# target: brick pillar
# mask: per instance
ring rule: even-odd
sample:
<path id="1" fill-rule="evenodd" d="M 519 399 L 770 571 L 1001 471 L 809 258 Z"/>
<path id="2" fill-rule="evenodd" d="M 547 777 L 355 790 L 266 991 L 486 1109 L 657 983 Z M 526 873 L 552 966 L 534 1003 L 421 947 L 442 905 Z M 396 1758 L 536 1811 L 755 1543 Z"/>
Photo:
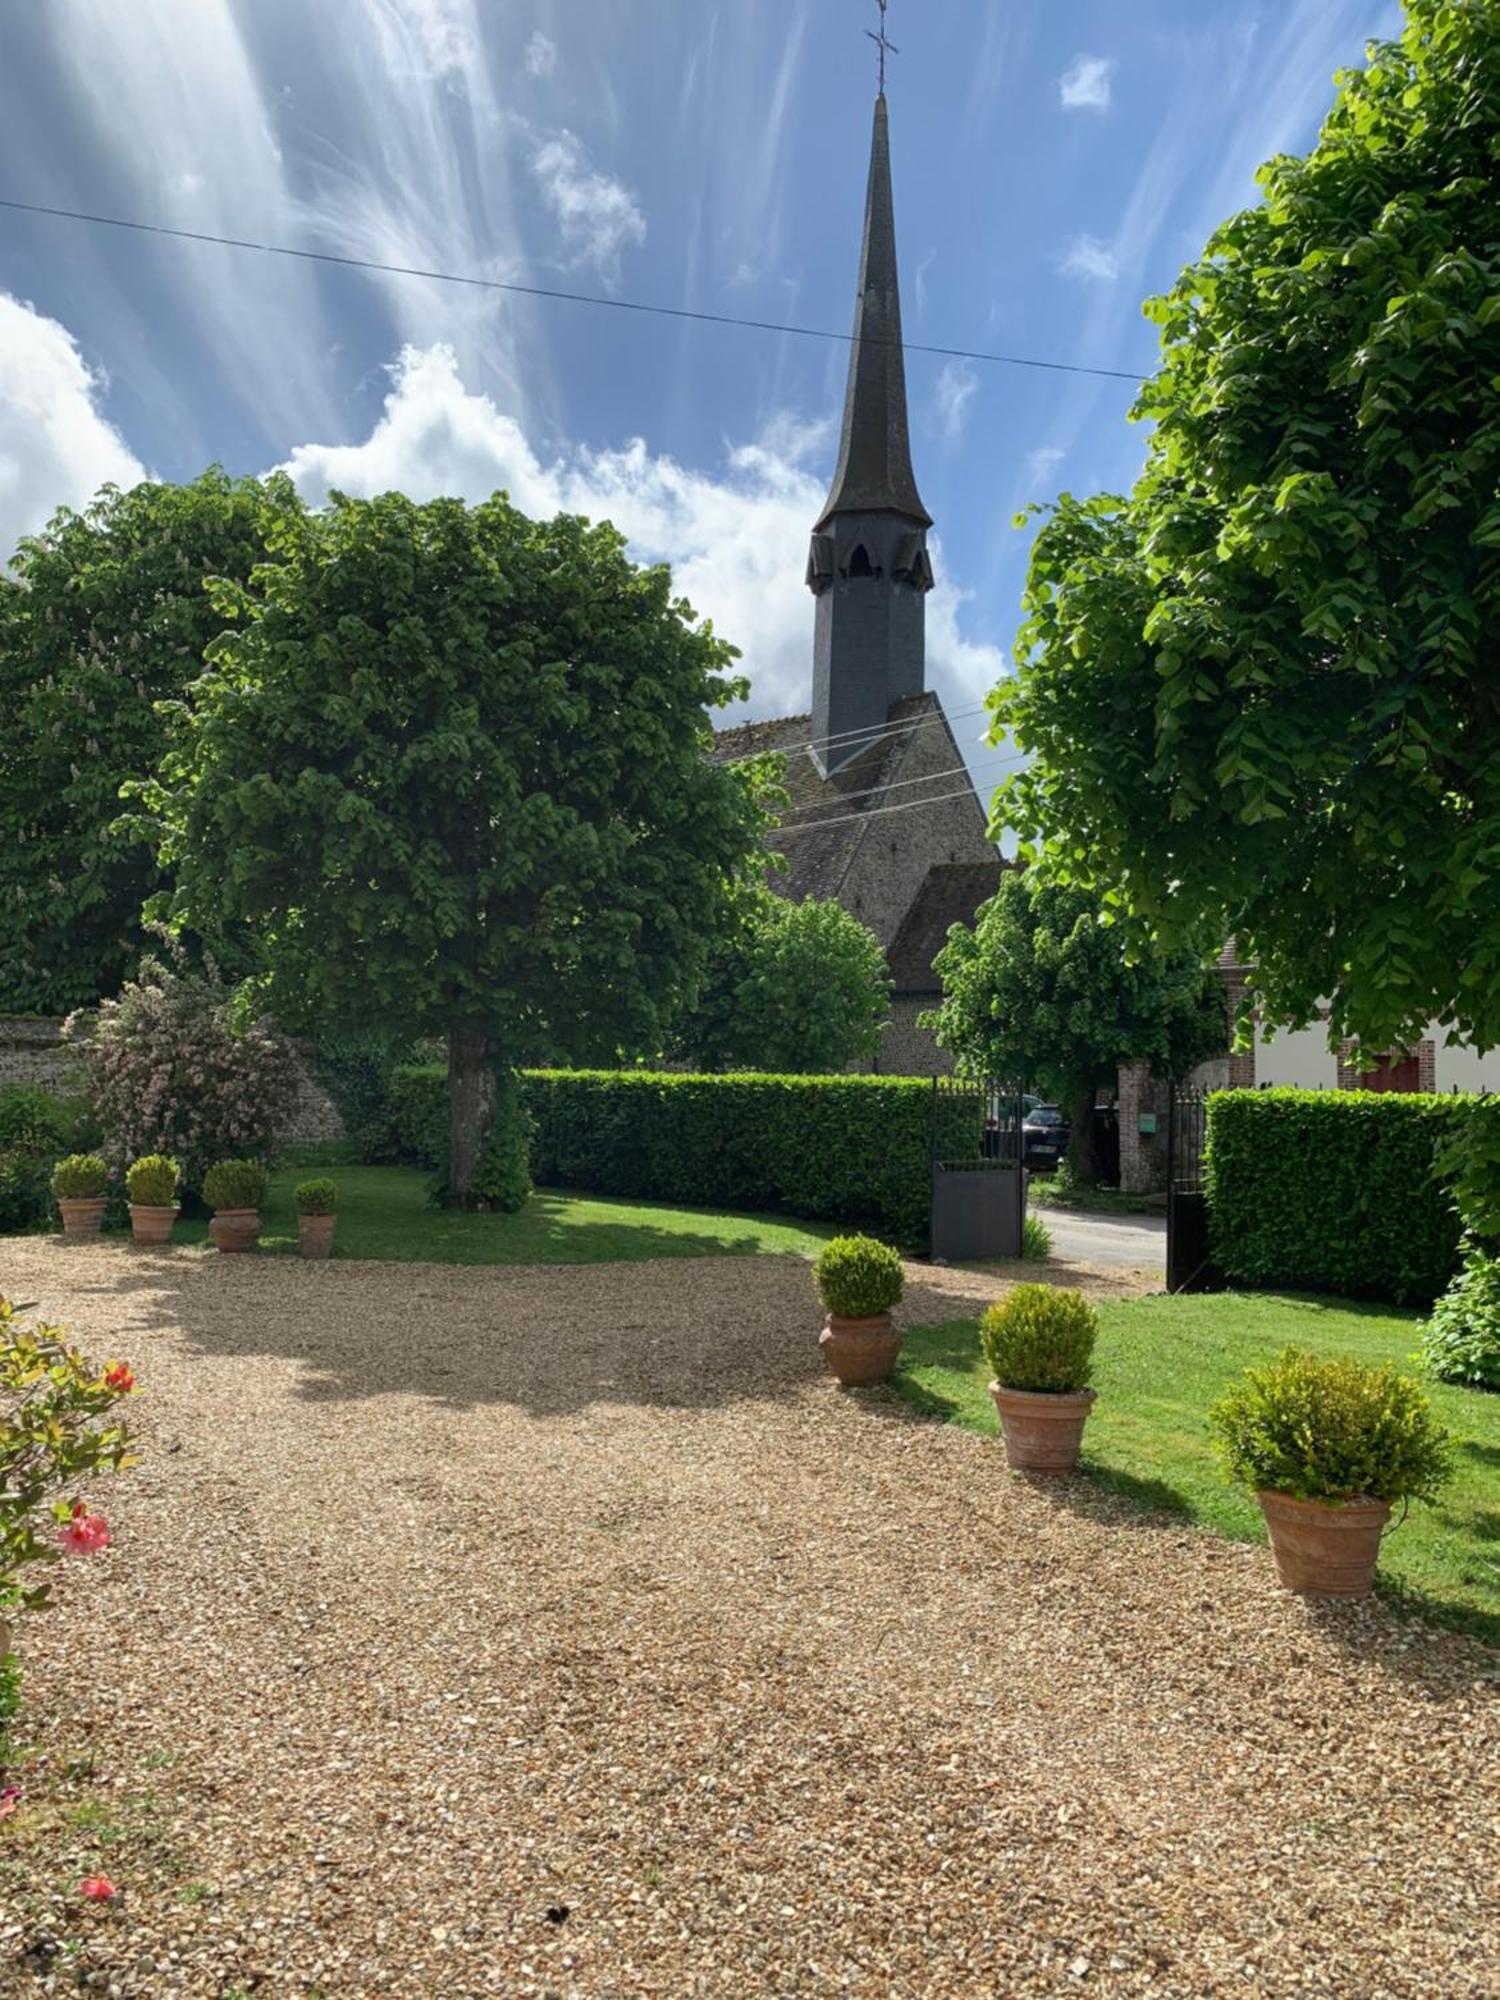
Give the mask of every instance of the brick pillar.
<path id="1" fill-rule="evenodd" d="M 1165 1186 L 1166 1160 L 1166 1086 L 1153 1076 L 1147 1064 L 1140 1062 L 1119 1065 L 1117 1092 L 1120 1147 L 1120 1183 L 1122 1192 L 1137 1194 L 1155 1193 Z M 1158 1127 L 1154 1135 L 1140 1132 L 1141 1114 L 1155 1113 Z"/>

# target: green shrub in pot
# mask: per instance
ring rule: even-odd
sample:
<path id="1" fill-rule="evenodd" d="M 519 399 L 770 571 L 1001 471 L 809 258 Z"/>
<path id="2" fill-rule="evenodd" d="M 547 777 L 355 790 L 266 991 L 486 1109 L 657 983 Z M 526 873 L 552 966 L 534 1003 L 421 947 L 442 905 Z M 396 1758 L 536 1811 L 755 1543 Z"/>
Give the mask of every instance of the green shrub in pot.
<path id="1" fill-rule="evenodd" d="M 268 1178 L 265 1168 L 257 1161 L 245 1159 L 231 1159 L 219 1162 L 210 1167 L 204 1177 L 203 1190 L 204 1198 L 216 1213 L 231 1210 L 258 1210 L 265 1196 Z"/>
<path id="2" fill-rule="evenodd" d="M 309 1179 L 297 1185 L 294 1192 L 294 1198 L 299 1215 L 316 1216 L 329 1215 L 335 1212 L 337 1197 L 337 1185 L 331 1178 Z"/>
<path id="3" fill-rule="evenodd" d="M 127 1194 L 131 1204 L 143 1207 L 172 1207 L 178 1201 L 179 1167 L 176 1159 L 160 1154 L 150 1154 L 138 1158 L 128 1167 L 125 1178 Z"/>
<path id="4" fill-rule="evenodd" d="M 980 1323 L 983 1346 L 994 1380 L 1006 1388 L 1034 1393 L 1076 1394 L 1087 1388 L 1092 1374 L 1092 1357 L 1098 1329 L 1096 1310 L 1081 1293 L 1041 1284 L 1023 1284 L 988 1309 Z"/>
<path id="5" fill-rule="evenodd" d="M 104 1197 L 108 1188 L 109 1171 L 106 1162 L 99 1155 L 79 1153 L 66 1156 L 57 1162 L 52 1172 L 51 1185 L 53 1194 L 63 1200 L 96 1200 Z"/>
<path id="6" fill-rule="evenodd" d="M 900 1300 L 904 1289 L 904 1269 L 898 1251 L 869 1236 L 853 1235 L 832 1239 L 819 1254 L 814 1266 L 815 1283 L 824 1308 L 836 1318 L 867 1319 L 886 1313 Z"/>

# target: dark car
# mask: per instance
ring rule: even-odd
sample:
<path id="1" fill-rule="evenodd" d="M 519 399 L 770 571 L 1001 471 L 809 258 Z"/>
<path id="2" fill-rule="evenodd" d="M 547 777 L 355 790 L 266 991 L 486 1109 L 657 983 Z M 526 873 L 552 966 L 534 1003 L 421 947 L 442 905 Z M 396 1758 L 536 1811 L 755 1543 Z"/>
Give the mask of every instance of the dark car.
<path id="1" fill-rule="evenodd" d="M 1038 1105 L 1027 1113 L 1023 1127 L 1024 1159 L 1028 1167 L 1040 1170 L 1052 1169 L 1066 1155 L 1070 1137 L 1070 1125 L 1062 1113 L 1056 1106 Z"/>

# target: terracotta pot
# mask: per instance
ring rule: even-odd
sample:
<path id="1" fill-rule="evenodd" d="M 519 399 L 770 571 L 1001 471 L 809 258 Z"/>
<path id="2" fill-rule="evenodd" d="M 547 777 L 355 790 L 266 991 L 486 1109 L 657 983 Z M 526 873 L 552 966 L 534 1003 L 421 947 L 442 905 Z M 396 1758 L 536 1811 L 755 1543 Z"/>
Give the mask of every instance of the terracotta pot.
<path id="1" fill-rule="evenodd" d="M 333 1213 L 321 1214 L 299 1214 L 299 1246 L 301 1257 L 310 1260 L 326 1260 L 330 1255 L 336 1217 Z"/>
<path id="2" fill-rule="evenodd" d="M 1371 1593 L 1381 1537 L 1392 1512 L 1388 1503 L 1362 1498 L 1340 1503 L 1305 1500 L 1264 1490 L 1256 1494 L 1268 1528 L 1278 1575 L 1284 1587 L 1300 1594 L 1340 1597 L 1362 1596 Z"/>
<path id="3" fill-rule="evenodd" d="M 100 1235 L 102 1220 L 106 1204 L 104 1198 L 70 1198 L 58 1197 L 57 1201 L 62 1220 L 64 1239 L 71 1241 L 81 1241 L 96 1238 Z"/>
<path id="4" fill-rule="evenodd" d="M 173 1224 L 180 1211 L 178 1205 L 142 1205 L 131 1203 L 129 1208 L 134 1242 L 139 1245 L 157 1246 L 170 1244 Z"/>
<path id="5" fill-rule="evenodd" d="M 260 1217 L 257 1209 L 226 1209 L 215 1213 L 209 1223 L 210 1238 L 221 1253 L 234 1253 L 250 1251 L 256 1243 L 260 1232 Z"/>
<path id="6" fill-rule="evenodd" d="M 886 1312 L 871 1317 L 847 1318 L 829 1314 L 818 1342 L 825 1361 L 843 1386 L 869 1386 L 886 1380 L 894 1368 L 902 1346 L 902 1335 L 894 1330 L 890 1313 Z"/>
<path id="7" fill-rule="evenodd" d="M 1007 1388 L 992 1380 L 989 1389 L 999 1417 L 1009 1466 L 1015 1471 L 1048 1476 L 1068 1474 L 1076 1470 L 1084 1427 L 1097 1395 L 1091 1388 L 1076 1393 L 1032 1392 Z"/>

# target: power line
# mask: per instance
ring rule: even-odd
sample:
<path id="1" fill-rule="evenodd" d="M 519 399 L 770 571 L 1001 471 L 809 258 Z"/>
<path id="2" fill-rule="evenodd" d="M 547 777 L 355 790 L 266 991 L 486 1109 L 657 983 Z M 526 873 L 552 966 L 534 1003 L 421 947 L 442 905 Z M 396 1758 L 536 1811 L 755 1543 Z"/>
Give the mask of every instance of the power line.
<path id="1" fill-rule="evenodd" d="M 879 729 L 857 728 L 818 738 L 796 739 L 788 743 L 768 744 L 765 748 L 722 760 L 729 765 L 751 761 L 762 755 L 786 755 L 801 750 L 821 750 L 857 739 L 861 739 L 861 746 L 878 742 L 885 738 L 944 721 L 949 723 L 985 713 L 989 704 L 981 702 L 948 714 L 935 710 L 886 725 Z M 722 733 L 727 735 L 740 728 L 756 728 L 755 723 L 734 726 Z"/>
<path id="2" fill-rule="evenodd" d="M 968 788 L 930 798 L 925 798 L 883 808 L 873 808 L 865 812 L 839 816 L 830 820 L 812 821 L 772 830 L 773 835 L 779 831 L 822 831 L 826 829 L 856 822 L 864 822 L 882 817 L 966 798 L 974 799 L 978 804 L 976 791 L 971 784 Z"/>
<path id="3" fill-rule="evenodd" d="M 601 307 L 704 324 L 748 329 L 852 345 L 855 334 L 547 287 L 425 268 L 400 266 L 351 255 L 239 238 L 0 197 L 1 209 L 190 242 L 201 243 L 382 274 L 413 278 L 535 298 Z M 864 335 L 870 346 L 901 346 L 904 352 L 1139 383 L 1148 379 L 1138 373 L 990 351 L 982 351 L 915 342 L 880 341 Z"/>
<path id="4" fill-rule="evenodd" d="M 929 784 L 961 775 L 970 775 L 970 768 L 964 763 L 947 769 L 854 792 L 838 794 L 826 801 L 814 801 L 791 809 L 779 825 L 784 826 L 811 813 L 825 810 L 832 804 L 845 804 L 917 785 Z M 983 759 L 975 768 L 979 770 L 1001 769 L 1025 760 L 1021 757 Z"/>

